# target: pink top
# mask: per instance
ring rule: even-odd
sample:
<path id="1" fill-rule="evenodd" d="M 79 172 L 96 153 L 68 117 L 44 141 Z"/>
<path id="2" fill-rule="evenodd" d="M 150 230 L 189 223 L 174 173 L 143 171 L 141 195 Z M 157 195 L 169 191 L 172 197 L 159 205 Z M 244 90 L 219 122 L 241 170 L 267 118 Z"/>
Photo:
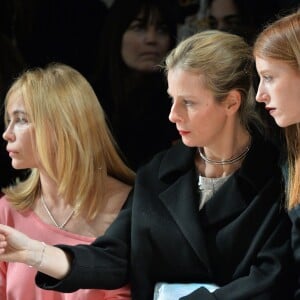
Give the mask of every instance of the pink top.
<path id="1" fill-rule="evenodd" d="M 63 293 L 45 290 L 38 288 L 35 284 L 35 280 L 36 270 L 24 264 L 18 263 L 10 263 L 0 262 L 0 300 L 18 300 L 22 299 L 43 300 L 114 300 L 126 300 L 131 299 L 130 290 L 128 286 L 115 290 L 111 290 L 87 289 L 79 290 L 73 293 Z M 94 241 L 94 238 L 79 235 L 62 230 L 54 226 L 45 223 L 31 210 L 24 213 L 17 212 L 7 201 L 3 196 L 0 200 L 0 223 L 16 228 L 30 237 L 37 240 L 43 241 L 48 244 L 68 244 L 72 245 L 79 244 L 89 244 Z"/>

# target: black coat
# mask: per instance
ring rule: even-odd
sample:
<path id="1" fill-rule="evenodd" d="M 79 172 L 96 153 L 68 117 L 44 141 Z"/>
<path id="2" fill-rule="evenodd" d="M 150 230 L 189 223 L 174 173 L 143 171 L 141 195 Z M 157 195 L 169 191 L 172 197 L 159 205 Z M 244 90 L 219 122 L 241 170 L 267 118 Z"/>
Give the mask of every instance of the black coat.
<path id="1" fill-rule="evenodd" d="M 211 294 L 202 287 L 190 295 L 182 298 L 191 300 L 226 299 L 230 300 L 245 299 L 291 299 L 293 281 L 290 240 L 290 221 L 283 207 L 283 189 L 281 173 L 278 167 L 276 150 L 262 139 L 253 138 L 252 146 L 239 171 L 235 172 L 199 213 L 198 209 L 199 197 L 197 193 L 197 175 L 194 164 L 195 149 L 180 144 L 158 155 L 138 172 L 134 192 L 130 195 L 126 206 L 104 236 L 97 239 L 91 247 L 87 246 L 72 247 L 59 246 L 72 253 L 74 259 L 70 273 L 63 281 L 57 281 L 39 272 L 35 280 L 40 287 L 62 291 L 73 291 L 79 288 L 116 288 L 130 281 L 132 288 L 132 296 L 134 300 L 153 300 L 153 289 L 156 282 L 203 282 L 214 283 L 222 287 Z"/>
<path id="2" fill-rule="evenodd" d="M 292 246 L 295 260 L 295 264 L 297 272 L 297 286 L 294 299 L 299 300 L 300 298 L 300 205 L 298 205 L 290 211 L 289 215 L 290 215 L 293 224 L 292 229 Z"/>

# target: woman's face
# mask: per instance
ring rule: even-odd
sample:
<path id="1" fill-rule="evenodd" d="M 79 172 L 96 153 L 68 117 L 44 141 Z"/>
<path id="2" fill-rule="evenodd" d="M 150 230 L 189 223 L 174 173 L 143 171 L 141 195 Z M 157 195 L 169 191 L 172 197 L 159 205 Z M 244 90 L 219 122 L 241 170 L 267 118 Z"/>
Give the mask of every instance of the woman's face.
<path id="1" fill-rule="evenodd" d="M 228 122 L 228 113 L 226 101 L 219 103 L 216 101 L 212 91 L 207 88 L 204 83 L 204 76 L 176 68 L 168 71 L 168 92 L 171 97 L 173 102 L 169 117 L 170 121 L 176 124 L 176 127 L 181 137 L 184 144 L 191 147 L 209 147 L 218 141 L 220 142 L 226 138 L 226 130 Z"/>
<path id="2" fill-rule="evenodd" d="M 8 151 L 9 155 L 12 160 L 12 164 L 13 168 L 17 169 L 21 169 L 34 168 L 38 167 L 37 158 L 37 153 L 35 149 L 34 132 L 33 126 L 30 122 L 24 106 L 24 102 L 21 94 L 17 92 L 13 92 L 10 97 L 8 102 L 7 111 L 9 123 L 6 129 L 3 134 L 3 137 L 7 144 L 6 150 Z"/>
<path id="3" fill-rule="evenodd" d="M 150 72 L 154 71 L 164 58 L 170 48 L 171 41 L 169 32 L 168 31 L 166 25 L 155 22 L 149 22 L 145 23 L 142 12 L 132 22 L 124 33 L 122 41 L 121 52 L 122 57 L 126 65 L 130 68 L 143 72 Z"/>
<path id="4" fill-rule="evenodd" d="M 278 60 L 266 58 L 255 57 L 257 71 L 260 77 L 260 81 L 256 97 L 256 100 L 265 104 L 265 107 L 269 113 L 280 127 L 285 127 L 300 122 L 300 71 L 293 68 L 285 62 Z"/>
<path id="5" fill-rule="evenodd" d="M 230 30 L 237 26 L 240 21 L 238 11 L 234 3 L 234 1 L 230 0 L 213 0 L 210 9 L 210 16 L 211 27 L 219 30 L 226 31 Z"/>

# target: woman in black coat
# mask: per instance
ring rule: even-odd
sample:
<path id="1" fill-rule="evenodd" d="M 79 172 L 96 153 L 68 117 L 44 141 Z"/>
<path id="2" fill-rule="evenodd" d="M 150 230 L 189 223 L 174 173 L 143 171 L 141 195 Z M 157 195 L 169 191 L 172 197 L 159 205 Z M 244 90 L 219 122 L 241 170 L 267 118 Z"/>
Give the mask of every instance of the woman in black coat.
<path id="1" fill-rule="evenodd" d="M 50 246 L 29 238 L 9 227 L 0 226 L 0 259 L 34 265 L 39 272 L 35 281 L 41 288 L 69 292 L 82 288 L 98 288 L 113 289 L 130 282 L 132 289 L 132 297 L 136 300 L 152 300 L 155 286 L 159 283 L 171 284 L 202 283 L 214 284 L 216 290 L 210 291 L 204 287 L 200 287 L 182 297 L 172 295 L 173 299 L 234 299 L 291 299 L 294 281 L 290 245 L 290 222 L 283 206 L 283 188 L 277 150 L 263 135 L 262 124 L 255 110 L 252 82 L 252 64 L 251 51 L 242 38 L 232 34 L 216 31 L 207 31 L 195 35 L 180 43 L 166 59 L 166 71 L 168 78 L 168 92 L 173 100 L 169 119 L 175 123 L 183 141 L 168 150 L 159 154 L 138 172 L 134 189 L 121 213 L 105 234 L 89 246 L 80 245 L 72 247 L 64 245 Z"/>

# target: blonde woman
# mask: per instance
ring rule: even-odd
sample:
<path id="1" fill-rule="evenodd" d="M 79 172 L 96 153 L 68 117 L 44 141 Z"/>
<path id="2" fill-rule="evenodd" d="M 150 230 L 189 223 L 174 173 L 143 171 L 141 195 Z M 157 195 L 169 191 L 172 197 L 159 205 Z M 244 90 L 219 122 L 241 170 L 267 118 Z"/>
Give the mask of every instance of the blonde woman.
<path id="1" fill-rule="evenodd" d="M 6 129 L 3 136 L 7 143 L 7 149 L 14 169 L 30 169 L 27 179 L 3 190 L 5 195 L 0 201 L 0 223 L 8 225 L 22 231 L 30 237 L 48 244 L 89 244 L 104 233 L 122 208 L 129 193 L 134 180 L 134 174 L 124 163 L 118 154 L 116 146 L 106 125 L 103 111 L 90 85 L 80 73 L 70 67 L 60 64 L 53 64 L 44 69 L 40 68 L 26 71 L 15 81 L 6 95 L 5 104 L 5 115 Z M 0 262 L 0 300 L 17 300 L 27 298 L 38 300 L 113 299 L 131 299 L 129 287 L 109 291 L 103 290 L 80 290 L 74 293 L 66 294 L 39 289 L 34 283 L 35 269 L 24 264 Z"/>

